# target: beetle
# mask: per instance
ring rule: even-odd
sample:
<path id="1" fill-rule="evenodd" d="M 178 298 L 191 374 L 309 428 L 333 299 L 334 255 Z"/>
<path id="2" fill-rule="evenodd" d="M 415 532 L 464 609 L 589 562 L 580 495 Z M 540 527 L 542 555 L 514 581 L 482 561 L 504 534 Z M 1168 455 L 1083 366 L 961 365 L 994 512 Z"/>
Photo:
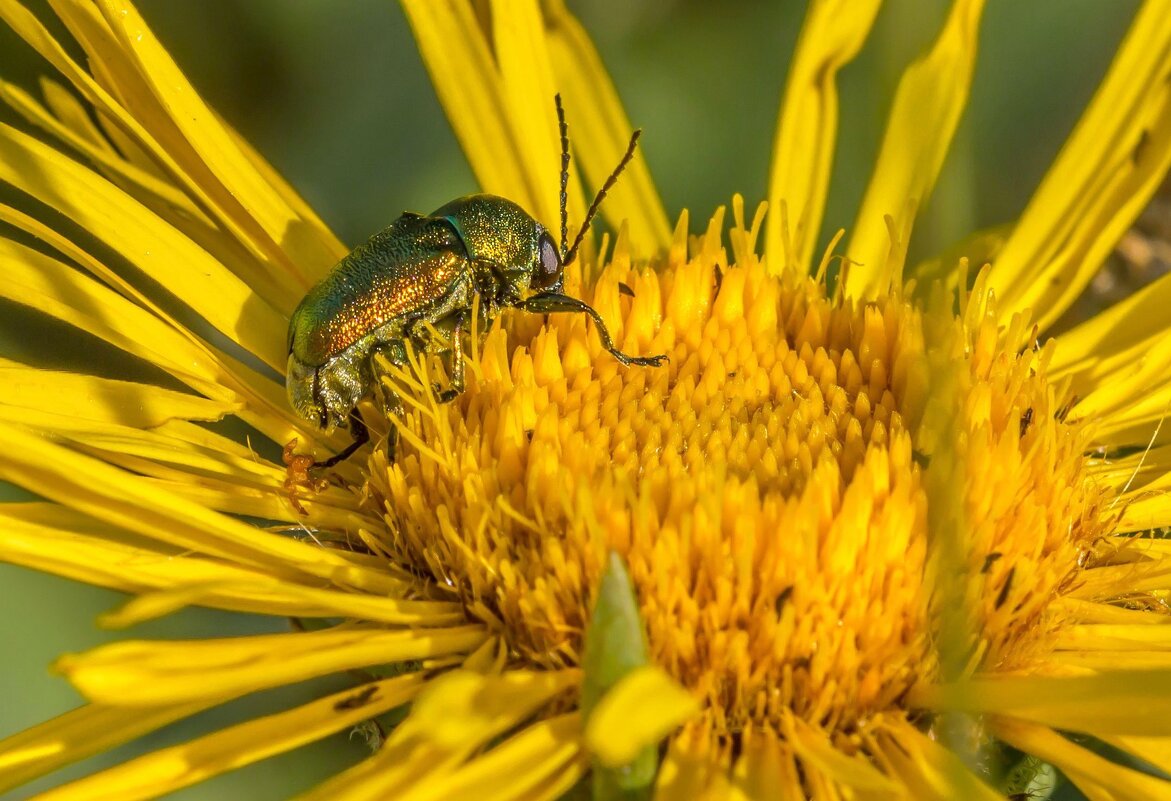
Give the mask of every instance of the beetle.
<path id="1" fill-rule="evenodd" d="M 295 411 L 322 429 L 349 428 L 354 440 L 342 452 L 310 466 L 327 469 L 349 457 L 370 437 L 357 406 L 374 385 L 373 357 L 380 353 L 396 366 L 408 364 L 408 345 L 418 352 L 448 354 L 450 387 L 437 389 L 440 402 L 448 402 L 464 391 L 463 338 L 470 330 L 476 298 L 483 332 L 505 307 L 540 313 L 586 313 L 596 325 L 603 347 L 624 365 L 662 366 L 666 355 L 634 357 L 619 351 L 598 312 L 586 303 L 563 293 L 564 268 L 572 263 L 600 203 L 634 155 L 641 130 L 634 131 L 624 156 L 596 194 L 572 245 L 567 247 L 568 130 L 559 94 L 555 98 L 561 143 L 560 184 L 560 249 L 544 227 L 516 203 L 497 195 L 475 194 L 453 200 L 428 215 L 407 212 L 341 260 L 302 300 L 289 321 L 286 390 Z M 431 335 L 439 331 L 447 343 Z"/>

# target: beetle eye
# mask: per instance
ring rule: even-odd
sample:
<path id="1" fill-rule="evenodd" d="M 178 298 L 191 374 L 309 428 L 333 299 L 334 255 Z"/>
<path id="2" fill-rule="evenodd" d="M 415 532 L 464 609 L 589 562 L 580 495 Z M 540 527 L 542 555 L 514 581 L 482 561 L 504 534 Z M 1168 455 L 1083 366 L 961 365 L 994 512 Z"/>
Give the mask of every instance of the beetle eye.
<path id="1" fill-rule="evenodd" d="M 544 232 L 539 239 L 539 262 L 533 276 L 532 284 L 535 289 L 547 290 L 559 286 L 562 276 L 562 265 L 560 255 L 554 242 L 548 234 Z"/>

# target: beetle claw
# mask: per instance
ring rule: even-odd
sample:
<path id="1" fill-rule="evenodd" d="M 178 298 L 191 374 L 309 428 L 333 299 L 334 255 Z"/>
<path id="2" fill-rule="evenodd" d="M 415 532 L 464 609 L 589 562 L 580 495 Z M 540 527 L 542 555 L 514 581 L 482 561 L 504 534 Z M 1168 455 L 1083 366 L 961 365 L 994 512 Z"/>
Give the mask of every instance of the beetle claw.
<path id="1" fill-rule="evenodd" d="M 622 364 L 628 366 L 634 365 L 639 366 L 660 367 L 665 363 L 670 362 L 668 356 L 664 354 L 646 357 L 636 357 L 630 356 L 616 349 L 611 349 L 609 352 Z"/>

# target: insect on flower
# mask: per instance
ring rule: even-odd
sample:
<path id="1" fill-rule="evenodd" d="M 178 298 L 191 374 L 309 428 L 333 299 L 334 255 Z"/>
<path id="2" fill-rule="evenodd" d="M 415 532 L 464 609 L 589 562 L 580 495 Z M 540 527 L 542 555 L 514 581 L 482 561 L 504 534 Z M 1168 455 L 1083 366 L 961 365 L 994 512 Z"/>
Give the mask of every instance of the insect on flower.
<path id="1" fill-rule="evenodd" d="M 447 355 L 451 386 L 436 389 L 440 402 L 450 401 L 464 391 L 463 338 L 471 329 L 474 301 L 478 296 L 479 331 L 484 331 L 506 306 L 542 314 L 564 312 L 588 314 L 595 322 L 603 347 L 624 365 L 661 366 L 667 356 L 632 357 L 617 349 L 599 313 L 583 301 L 563 294 L 564 268 L 571 263 L 602 200 L 633 157 L 641 131 L 635 130 L 621 160 L 597 193 L 572 245 L 567 247 L 567 191 L 570 142 L 560 96 L 555 97 L 561 140 L 560 191 L 560 249 L 540 222 L 512 201 L 486 193 L 460 197 L 426 216 L 408 212 L 346 256 L 301 302 L 289 320 L 287 388 L 290 403 L 299 414 L 327 431 L 337 426 L 350 429 L 354 442 L 333 457 L 309 466 L 326 469 L 344 460 L 369 439 L 368 431 L 356 404 L 374 387 L 372 358 L 379 353 L 396 365 L 407 366 L 408 345 L 418 353 Z"/>

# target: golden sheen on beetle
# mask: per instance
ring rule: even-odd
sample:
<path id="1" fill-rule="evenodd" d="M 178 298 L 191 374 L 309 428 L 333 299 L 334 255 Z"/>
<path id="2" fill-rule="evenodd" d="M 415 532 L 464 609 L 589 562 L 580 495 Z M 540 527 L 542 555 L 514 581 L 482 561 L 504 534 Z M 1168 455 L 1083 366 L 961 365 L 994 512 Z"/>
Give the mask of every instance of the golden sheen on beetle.
<path id="1" fill-rule="evenodd" d="M 448 355 L 450 387 L 437 390 L 442 402 L 451 401 L 464 390 L 463 338 L 471 329 L 474 300 L 478 297 L 479 331 L 484 332 L 503 308 L 510 307 L 543 314 L 559 312 L 585 313 L 595 321 L 603 346 L 624 365 L 661 366 L 666 356 L 632 357 L 618 350 L 598 313 L 584 301 L 562 294 L 564 267 L 572 261 L 600 202 L 634 154 L 640 132 L 635 131 L 625 154 L 596 196 L 571 247 L 567 247 L 566 192 L 569 158 L 567 130 L 559 96 L 556 100 L 561 137 L 560 249 L 546 229 L 521 207 L 506 198 L 481 193 L 456 199 L 425 216 L 408 212 L 346 256 L 301 302 L 290 319 L 286 386 L 291 405 L 300 415 L 324 429 L 349 428 L 355 440 L 342 452 L 313 466 L 327 468 L 350 456 L 369 436 L 356 405 L 374 386 L 373 357 L 379 353 L 396 365 L 407 366 L 408 343 L 416 352 Z"/>

